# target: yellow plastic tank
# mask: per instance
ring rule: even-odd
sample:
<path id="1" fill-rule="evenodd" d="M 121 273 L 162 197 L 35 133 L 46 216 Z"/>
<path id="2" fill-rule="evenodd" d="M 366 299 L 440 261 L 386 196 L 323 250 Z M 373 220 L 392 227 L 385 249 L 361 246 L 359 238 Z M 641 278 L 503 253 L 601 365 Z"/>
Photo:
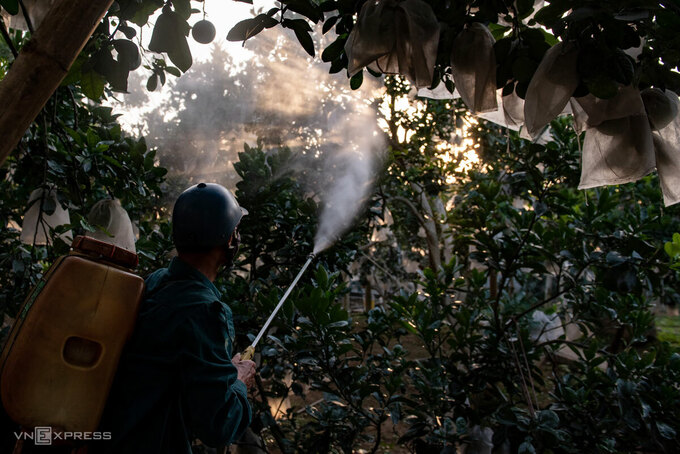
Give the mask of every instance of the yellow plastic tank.
<path id="1" fill-rule="evenodd" d="M 49 426 L 66 431 L 94 432 L 100 420 L 124 344 L 132 333 L 144 287 L 144 281 L 131 271 L 137 262 L 137 256 L 130 252 L 87 237 L 78 237 L 74 240 L 72 253 L 57 260 L 27 298 L 18 315 L 0 359 L 0 397 L 9 416 L 24 427 Z"/>

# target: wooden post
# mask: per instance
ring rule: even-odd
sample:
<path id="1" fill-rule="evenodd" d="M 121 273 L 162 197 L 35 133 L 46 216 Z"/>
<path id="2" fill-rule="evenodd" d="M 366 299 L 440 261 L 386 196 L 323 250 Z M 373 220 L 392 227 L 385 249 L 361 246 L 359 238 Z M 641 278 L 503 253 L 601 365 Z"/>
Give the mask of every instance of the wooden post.
<path id="1" fill-rule="evenodd" d="M 374 303 L 372 295 L 372 285 L 369 277 L 367 281 L 365 288 L 364 305 L 364 311 L 367 312 L 374 308 Z"/>
<path id="2" fill-rule="evenodd" d="M 30 41 L 23 47 L 6 76 L 0 83 L 0 166 L 4 162 L 66 75 L 74 61 L 114 0 L 60 0 L 55 3 Z"/>

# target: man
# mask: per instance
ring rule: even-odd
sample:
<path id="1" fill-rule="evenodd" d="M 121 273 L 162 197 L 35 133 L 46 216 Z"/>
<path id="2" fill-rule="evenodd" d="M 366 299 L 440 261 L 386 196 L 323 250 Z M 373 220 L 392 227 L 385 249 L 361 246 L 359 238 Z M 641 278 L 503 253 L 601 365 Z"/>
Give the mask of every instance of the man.
<path id="1" fill-rule="evenodd" d="M 146 293 L 141 305 L 135 330 L 124 351 L 101 423 L 101 431 L 112 440 L 93 444 L 89 452 L 125 454 L 138 453 L 191 453 L 190 441 L 195 437 L 210 446 L 226 445 L 238 440 L 250 423 L 251 410 L 247 397 L 247 386 L 254 380 L 255 364 L 251 361 L 240 361 L 240 355 L 231 357 L 234 335 L 231 311 L 220 299 L 220 293 L 213 284 L 220 268 L 230 266 L 238 249 L 237 227 L 244 213 L 230 192 L 218 184 L 201 183 L 186 190 L 176 201 L 173 212 L 173 240 L 178 253 L 167 268 L 156 271 L 146 279 Z"/>

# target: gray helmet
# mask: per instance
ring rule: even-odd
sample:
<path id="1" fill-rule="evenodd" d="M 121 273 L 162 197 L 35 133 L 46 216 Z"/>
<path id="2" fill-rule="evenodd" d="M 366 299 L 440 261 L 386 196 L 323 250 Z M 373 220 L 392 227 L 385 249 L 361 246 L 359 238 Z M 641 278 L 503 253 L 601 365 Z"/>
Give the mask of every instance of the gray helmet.
<path id="1" fill-rule="evenodd" d="M 230 237 L 246 211 L 240 207 L 232 193 L 221 185 L 212 183 L 200 183 L 187 189 L 180 195 L 175 203 L 172 216 L 173 234 L 173 241 L 178 250 L 187 251 L 203 252 L 219 246 L 226 246 Z"/>

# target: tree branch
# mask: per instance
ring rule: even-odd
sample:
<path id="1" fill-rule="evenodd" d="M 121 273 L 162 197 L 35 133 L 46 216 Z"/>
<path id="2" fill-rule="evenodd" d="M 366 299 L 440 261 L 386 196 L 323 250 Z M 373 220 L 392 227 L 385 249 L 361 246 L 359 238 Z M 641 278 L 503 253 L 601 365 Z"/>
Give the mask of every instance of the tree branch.
<path id="1" fill-rule="evenodd" d="M 13 43 L 5 25 L 4 20 L 0 19 L 0 31 L 2 34 L 4 40 L 8 46 L 11 52 L 15 59 L 17 58 L 18 54 L 18 53 Z"/>
<path id="2" fill-rule="evenodd" d="M 562 290 L 557 292 L 552 296 L 537 303 L 531 306 L 527 309 L 513 316 L 513 318 L 507 321 L 504 326 L 503 330 L 507 329 L 511 324 L 515 322 L 519 319 L 564 294 L 576 287 L 576 280 L 580 278 L 583 273 L 594 261 L 590 260 L 579 270 L 574 279 L 574 283 Z"/>
<path id="3" fill-rule="evenodd" d="M 27 9 L 25 5 L 23 0 L 18 0 L 20 6 L 28 29 L 31 34 L 32 35 L 33 35 L 35 31 Z"/>
<path id="4" fill-rule="evenodd" d="M 390 199 L 403 202 L 409 207 L 416 217 L 419 223 L 423 228 L 425 232 L 428 245 L 429 259 L 431 268 L 438 271 L 440 269 L 441 265 L 439 254 L 439 246 L 437 242 L 438 240 L 436 232 L 432 232 L 431 226 L 429 226 L 427 220 L 422 216 L 413 202 L 406 198 L 401 196 L 394 196 Z"/>
<path id="5" fill-rule="evenodd" d="M 32 36 L 30 41 L 22 48 L 6 76 L 0 83 L 0 105 L 4 106 L 0 113 L 0 137 L 4 138 L 0 145 L 0 165 L 4 162 L 66 75 L 73 62 L 114 0 L 59 0 L 51 7 L 39 30 Z"/>
<path id="6" fill-rule="evenodd" d="M 407 205 L 411 210 L 416 217 L 419 223 L 425 230 L 426 228 L 425 220 L 422 216 L 413 202 L 406 198 L 402 196 L 393 196 L 389 198 L 394 201 L 399 201 Z"/>

